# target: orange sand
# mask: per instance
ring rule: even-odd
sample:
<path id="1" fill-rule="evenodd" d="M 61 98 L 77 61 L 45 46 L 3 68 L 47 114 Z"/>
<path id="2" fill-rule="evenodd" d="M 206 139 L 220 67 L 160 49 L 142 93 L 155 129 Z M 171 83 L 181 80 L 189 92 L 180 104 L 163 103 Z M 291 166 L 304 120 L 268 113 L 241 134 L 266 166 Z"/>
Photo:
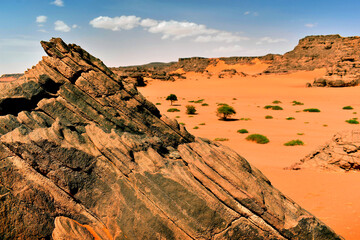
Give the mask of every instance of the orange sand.
<path id="1" fill-rule="evenodd" d="M 360 173 L 345 173 L 321 172 L 317 170 L 311 170 L 291 171 L 282 169 L 298 161 L 303 157 L 330 139 L 336 131 L 359 128 L 355 125 L 347 124 L 345 120 L 356 117 L 360 118 L 360 99 L 359 95 L 360 87 L 342 88 L 305 88 L 305 83 L 313 81 L 314 77 L 319 77 L 325 73 L 324 68 L 309 72 L 300 72 L 284 75 L 264 75 L 256 77 L 244 77 L 234 76 L 233 78 L 219 79 L 216 73 L 224 69 L 234 68 L 249 74 L 263 71 L 268 66 L 258 61 L 255 65 L 227 65 L 221 61 L 216 67 L 209 67 L 207 71 L 215 73 L 209 80 L 205 75 L 194 73 L 186 73 L 187 79 L 172 82 L 152 81 L 147 87 L 138 89 L 151 101 L 162 104 L 157 106 L 163 114 L 173 118 L 178 115 L 177 121 L 185 123 L 188 130 L 194 135 L 211 139 L 220 137 L 230 139 L 221 143 L 231 147 L 262 171 L 271 181 L 274 186 L 335 230 L 339 234 L 348 239 L 360 239 L 360 206 L 357 202 L 360 197 Z M 219 121 L 216 115 L 217 103 L 226 103 L 234 107 L 237 112 L 234 118 L 249 118 L 252 120 L 227 121 Z M 240 134 L 235 131 L 244 127 L 251 133 L 259 133 L 269 137 L 270 143 L 262 145 L 246 141 L 245 137 L 249 134 Z M 171 113 L 165 111 L 172 106 L 164 99 L 171 93 L 177 94 L 179 101 L 174 106 L 182 111 Z M 264 110 L 265 105 L 271 104 L 275 100 L 280 100 L 284 111 Z M 185 114 L 185 106 L 190 104 L 196 106 L 198 114 L 191 117 Z M 286 142 L 294 139 L 301 139 L 306 145 L 289 147 L 282 145 Z M 321 113 L 309 113 L 300 111 L 306 108 L 319 108 Z M 198 103 L 191 103 L 187 101 L 202 99 L 210 106 L 202 106 Z M 292 106 L 292 100 L 303 102 L 304 106 Z M 355 110 L 342 110 L 342 106 L 351 105 Z M 274 119 L 265 119 L 265 115 L 272 115 Z M 295 117 L 295 120 L 284 120 L 288 117 Z M 200 129 L 193 129 L 196 125 Z M 298 133 L 304 133 L 301 137 Z"/>

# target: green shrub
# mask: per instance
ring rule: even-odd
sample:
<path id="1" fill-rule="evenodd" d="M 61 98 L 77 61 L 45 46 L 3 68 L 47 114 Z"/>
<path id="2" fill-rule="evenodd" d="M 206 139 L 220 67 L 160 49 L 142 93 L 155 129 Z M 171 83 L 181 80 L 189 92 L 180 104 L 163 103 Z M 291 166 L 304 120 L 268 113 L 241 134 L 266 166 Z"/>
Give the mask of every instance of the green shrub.
<path id="1" fill-rule="evenodd" d="M 221 118 L 223 120 L 227 120 L 227 118 L 235 114 L 236 114 L 236 112 L 233 107 L 230 106 L 226 104 L 224 105 L 220 105 L 222 106 L 218 107 L 217 112 L 217 116 Z"/>
<path id="2" fill-rule="evenodd" d="M 341 109 L 346 110 L 353 110 L 353 107 L 351 106 L 345 106 Z"/>
<path id="3" fill-rule="evenodd" d="M 187 105 L 186 108 L 186 114 L 191 114 L 189 115 L 194 114 L 195 114 L 197 110 L 196 110 L 195 106 L 191 105 Z"/>
<path id="4" fill-rule="evenodd" d="M 307 112 L 320 112 L 320 110 L 316 108 L 307 108 L 309 109 L 305 109 L 302 111 Z"/>
<path id="5" fill-rule="evenodd" d="M 171 103 L 172 106 L 173 102 L 178 100 L 176 95 L 174 94 L 169 94 L 171 95 L 167 96 L 166 100 L 169 100 Z"/>
<path id="6" fill-rule="evenodd" d="M 185 125 L 185 123 L 181 122 L 178 123 L 181 125 Z"/>
<path id="7" fill-rule="evenodd" d="M 230 139 L 226 138 L 215 138 L 214 141 L 227 141 Z"/>
<path id="8" fill-rule="evenodd" d="M 252 119 L 250 118 L 240 118 L 240 120 L 244 121 L 248 121 Z"/>
<path id="9" fill-rule="evenodd" d="M 304 105 L 304 103 L 300 102 L 294 100 L 293 102 L 292 100 L 292 104 L 293 106 L 298 105 Z"/>
<path id="10" fill-rule="evenodd" d="M 297 133 L 297 135 L 304 135 L 304 133 Z"/>
<path id="11" fill-rule="evenodd" d="M 269 115 L 267 115 L 266 114 L 265 119 L 273 119 L 273 116 Z"/>
<path id="12" fill-rule="evenodd" d="M 295 118 L 293 117 L 290 117 L 286 118 L 286 120 L 295 120 Z"/>
<path id="13" fill-rule="evenodd" d="M 206 99 L 199 99 L 201 100 L 194 101 L 194 103 L 201 103 Z"/>
<path id="14" fill-rule="evenodd" d="M 202 103 L 201 106 L 208 106 L 210 105 L 206 103 Z"/>
<path id="15" fill-rule="evenodd" d="M 228 104 L 224 103 L 217 103 L 218 106 L 228 106 Z"/>
<path id="16" fill-rule="evenodd" d="M 353 118 L 353 119 L 346 120 L 347 123 L 352 124 L 359 124 L 359 120 L 358 122 L 357 118 Z"/>
<path id="17" fill-rule="evenodd" d="M 275 104 L 279 104 L 282 103 L 282 102 L 278 100 L 275 100 L 271 103 Z"/>
<path id="18" fill-rule="evenodd" d="M 205 125 L 205 123 L 201 123 L 198 125 Z"/>
<path id="19" fill-rule="evenodd" d="M 156 103 L 156 105 L 161 105 L 161 103 Z"/>
<path id="20" fill-rule="evenodd" d="M 169 112 L 180 112 L 180 110 L 176 108 L 170 108 L 166 111 Z"/>
<path id="21" fill-rule="evenodd" d="M 198 128 L 200 127 L 197 126 L 193 127 L 193 129 L 200 129 Z"/>
<path id="22" fill-rule="evenodd" d="M 175 116 L 175 118 L 180 118 L 180 116 Z"/>
<path id="23" fill-rule="evenodd" d="M 291 146 L 300 145 L 304 145 L 304 142 L 298 139 L 294 140 L 292 140 L 283 144 L 286 146 Z"/>
<path id="24" fill-rule="evenodd" d="M 259 144 L 265 144 L 269 142 L 269 139 L 267 137 L 260 134 L 253 134 L 249 135 L 247 138 L 246 136 L 246 140 L 251 141 L 253 141 Z"/>
<path id="25" fill-rule="evenodd" d="M 248 133 L 248 130 L 244 129 L 240 129 L 238 130 L 237 131 L 237 132 L 243 134 Z"/>
<path id="26" fill-rule="evenodd" d="M 267 105 L 263 107 L 266 109 L 277 110 L 283 110 L 283 108 L 277 105 Z"/>

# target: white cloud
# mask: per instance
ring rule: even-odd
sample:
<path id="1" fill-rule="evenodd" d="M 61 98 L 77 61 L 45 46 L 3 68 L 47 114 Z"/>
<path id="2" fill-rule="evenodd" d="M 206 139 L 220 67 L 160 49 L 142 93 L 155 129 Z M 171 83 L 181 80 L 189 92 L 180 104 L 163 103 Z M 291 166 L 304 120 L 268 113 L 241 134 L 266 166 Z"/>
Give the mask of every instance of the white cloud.
<path id="1" fill-rule="evenodd" d="M 243 15 L 248 15 L 252 12 L 249 11 L 247 11 L 243 13 L 245 14 Z"/>
<path id="2" fill-rule="evenodd" d="M 36 19 L 36 23 L 46 23 L 47 21 L 47 16 L 37 16 Z"/>
<path id="3" fill-rule="evenodd" d="M 44 29 L 39 29 L 38 32 L 41 32 L 46 33 L 48 32 Z"/>
<path id="4" fill-rule="evenodd" d="M 74 29 L 78 28 L 79 26 L 75 24 L 73 24 L 72 27 Z"/>
<path id="5" fill-rule="evenodd" d="M 229 43 L 238 42 L 244 40 L 249 40 L 249 38 L 236 35 L 233 34 L 233 33 L 222 31 L 224 32 L 220 32 L 213 35 L 204 35 L 198 36 L 195 40 L 195 42 L 224 42 Z"/>
<path id="6" fill-rule="evenodd" d="M 142 25 L 140 26 L 147 27 L 152 27 L 157 25 L 158 23 L 158 21 L 157 20 L 146 18 L 148 19 L 143 19 L 140 24 Z"/>
<path id="7" fill-rule="evenodd" d="M 132 29 L 136 27 L 141 27 L 145 30 L 151 33 L 157 34 L 161 34 L 163 39 L 168 39 L 177 40 L 188 37 L 188 38 L 193 37 L 195 42 L 225 42 L 229 43 L 233 42 L 237 42 L 248 39 L 233 33 L 209 28 L 206 25 L 194 23 L 193 22 L 169 20 L 170 21 L 161 21 L 149 18 L 143 19 L 139 17 L 133 16 L 122 16 L 113 18 L 105 16 L 100 16 L 90 21 L 90 25 L 91 25 L 95 28 L 99 28 L 111 30 L 113 31 L 128 30 Z"/>
<path id="8" fill-rule="evenodd" d="M 313 23 L 309 23 L 304 25 L 306 26 L 304 27 L 312 28 L 316 26 L 317 25 Z"/>
<path id="9" fill-rule="evenodd" d="M 54 29 L 57 31 L 64 32 L 69 32 L 71 29 L 67 24 L 62 21 L 59 20 L 54 23 L 55 27 Z"/>
<path id="10" fill-rule="evenodd" d="M 63 0 L 56 0 L 53 2 L 50 3 L 59 7 L 63 7 L 64 5 L 64 4 Z"/>
<path id="11" fill-rule="evenodd" d="M 162 39 L 166 39 L 171 38 L 174 40 L 177 40 L 186 37 L 195 36 L 203 34 L 213 34 L 218 32 L 218 30 L 210 29 L 209 29 L 204 25 L 194 23 L 190 22 L 180 22 L 172 20 L 168 21 L 162 21 L 155 25 L 149 28 L 148 31 L 151 33 L 159 33 L 163 34 Z"/>
<path id="12" fill-rule="evenodd" d="M 129 30 L 134 28 L 140 25 L 140 17 L 132 16 L 123 16 L 111 18 L 106 16 L 100 16 L 90 21 L 90 23 L 94 28 L 98 28 L 107 29 L 114 31 L 119 31 L 123 29 L 125 30 Z"/>
<path id="13" fill-rule="evenodd" d="M 250 14 L 254 16 L 259 16 L 259 13 L 257 12 L 246 11 L 245 13 L 244 11 L 244 15 L 250 15 Z"/>
<path id="14" fill-rule="evenodd" d="M 234 45 L 230 46 L 222 46 L 218 48 L 213 49 L 212 51 L 216 53 L 233 53 L 235 54 L 239 52 L 240 51 L 244 50 L 244 48 L 242 46 L 238 45 Z"/>
<path id="15" fill-rule="evenodd" d="M 279 38 L 273 39 L 275 38 L 268 37 L 264 37 L 262 38 L 257 42 L 255 43 L 258 45 L 260 45 L 266 43 L 274 43 L 285 42 L 289 41 L 287 39 Z"/>

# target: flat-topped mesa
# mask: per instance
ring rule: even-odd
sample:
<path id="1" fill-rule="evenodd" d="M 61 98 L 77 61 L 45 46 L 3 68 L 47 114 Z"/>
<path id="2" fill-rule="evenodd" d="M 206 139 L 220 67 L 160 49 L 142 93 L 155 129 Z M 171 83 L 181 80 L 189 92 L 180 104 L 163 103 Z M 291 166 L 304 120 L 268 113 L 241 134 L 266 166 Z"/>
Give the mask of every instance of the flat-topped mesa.
<path id="1" fill-rule="evenodd" d="M 161 115 L 154 105 L 145 99 L 132 84 L 113 74 L 101 61 L 74 44 L 67 45 L 60 38 L 41 43 L 48 55 L 16 82 L 0 84 L 0 236 L 5 239 L 225 239 L 342 239 L 327 226 L 275 189 L 264 175 L 231 149 L 205 139 L 195 138 L 174 120 Z"/>

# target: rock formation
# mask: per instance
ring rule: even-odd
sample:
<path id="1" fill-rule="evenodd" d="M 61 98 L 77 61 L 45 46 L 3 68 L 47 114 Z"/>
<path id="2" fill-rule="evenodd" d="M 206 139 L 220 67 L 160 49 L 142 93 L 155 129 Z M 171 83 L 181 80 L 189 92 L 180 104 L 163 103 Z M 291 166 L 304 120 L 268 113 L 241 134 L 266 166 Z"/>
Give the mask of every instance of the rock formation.
<path id="1" fill-rule="evenodd" d="M 352 131 L 346 131 L 340 132 L 334 135 L 332 139 L 327 143 L 305 157 L 298 162 L 286 169 L 292 170 L 311 169 L 318 169 L 334 171 L 360 171 L 360 130 L 354 130 Z"/>
<path id="2" fill-rule="evenodd" d="M 0 84 L 0 239 L 7 239 L 311 239 L 341 239 L 332 230 L 273 187 L 267 178 L 238 154 L 223 145 L 193 136 L 174 120 L 160 114 L 156 107 L 139 93 L 132 83 L 117 76 L 99 60 L 74 44 L 67 45 L 60 38 L 41 43 L 48 56 L 14 82 Z"/>

